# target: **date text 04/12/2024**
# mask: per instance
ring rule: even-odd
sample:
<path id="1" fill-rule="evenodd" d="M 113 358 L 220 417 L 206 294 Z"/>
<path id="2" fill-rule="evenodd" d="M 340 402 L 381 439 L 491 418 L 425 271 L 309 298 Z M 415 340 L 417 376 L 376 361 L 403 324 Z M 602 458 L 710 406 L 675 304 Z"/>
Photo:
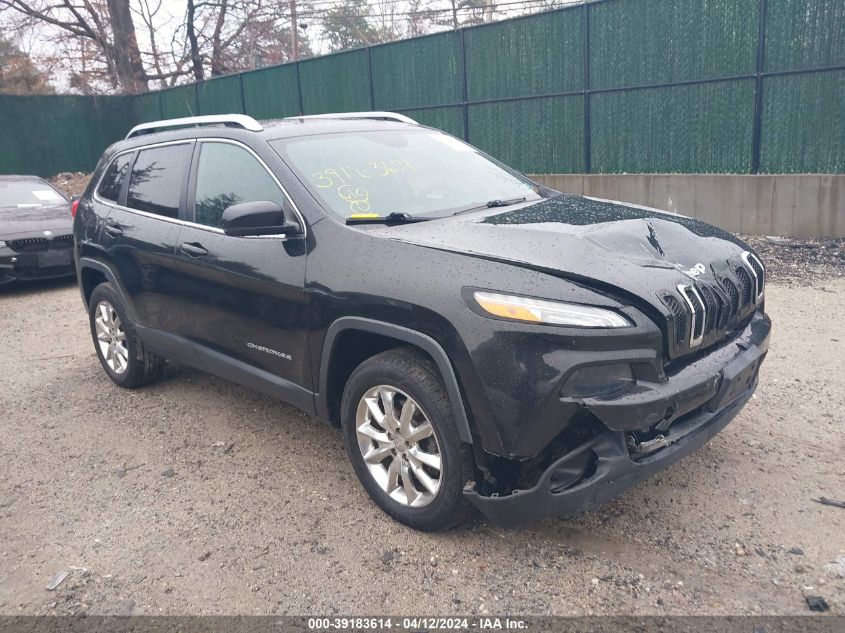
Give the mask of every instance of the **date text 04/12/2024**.
<path id="1" fill-rule="evenodd" d="M 348 630 L 355 631 L 376 631 L 397 629 L 406 631 L 433 630 L 526 630 L 528 623 L 523 620 L 514 618 L 488 617 L 473 618 L 455 617 L 406 617 L 402 618 L 378 617 L 353 617 L 349 618 L 308 618 L 308 630 L 319 631 Z"/>

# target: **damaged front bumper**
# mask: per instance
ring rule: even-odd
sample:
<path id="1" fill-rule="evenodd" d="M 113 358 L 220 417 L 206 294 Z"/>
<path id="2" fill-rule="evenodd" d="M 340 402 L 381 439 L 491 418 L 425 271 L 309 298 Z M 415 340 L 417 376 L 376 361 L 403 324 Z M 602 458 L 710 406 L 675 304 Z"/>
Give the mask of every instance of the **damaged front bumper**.
<path id="1" fill-rule="evenodd" d="M 683 416 L 704 406 L 708 411 L 713 412 L 735 399 L 750 386 L 767 351 L 771 322 L 763 313 L 757 313 L 739 336 L 720 348 L 710 352 L 666 377 L 662 382 L 637 379 L 636 385 L 627 391 L 614 397 L 604 398 L 562 399 L 585 407 L 610 429 L 616 431 L 646 430 L 650 429 L 665 430 Z"/>
<path id="2" fill-rule="evenodd" d="M 602 422 L 602 431 L 553 462 L 531 488 L 514 490 L 506 495 L 481 495 L 475 486 L 465 489 L 464 494 L 491 522 L 504 526 L 515 526 L 537 517 L 569 515 L 599 505 L 699 448 L 729 423 L 752 395 L 757 384 L 760 365 L 767 352 L 771 321 L 761 313 L 753 319 L 739 336 L 722 348 L 691 363 L 659 384 L 638 384 L 636 389 L 615 398 L 585 399 L 579 404 Z"/>

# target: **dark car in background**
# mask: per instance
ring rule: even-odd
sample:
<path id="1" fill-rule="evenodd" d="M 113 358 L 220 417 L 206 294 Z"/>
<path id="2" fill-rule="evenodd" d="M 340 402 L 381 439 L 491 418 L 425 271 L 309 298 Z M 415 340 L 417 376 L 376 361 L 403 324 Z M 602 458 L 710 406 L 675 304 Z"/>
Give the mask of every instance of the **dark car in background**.
<path id="1" fill-rule="evenodd" d="M 36 176 L 4 175 L 0 177 L 0 285 L 20 281 L 71 276 L 75 274 L 73 259 L 72 219 L 70 209 L 71 201 L 46 181 Z"/>
<path id="2" fill-rule="evenodd" d="M 75 255 L 94 346 L 106 375 L 119 386 L 136 389 L 157 379 L 166 359 L 174 359 L 278 397 L 341 428 L 352 465 L 371 498 L 392 517 L 417 529 L 434 530 L 456 524 L 475 506 L 494 522 L 512 525 L 536 516 L 574 513 L 601 503 L 701 446 L 735 416 L 755 391 L 772 324 L 764 311 L 764 265 L 745 243 L 714 226 L 683 216 L 548 190 L 454 137 L 390 113 L 347 113 L 261 123 L 240 114 L 143 123 L 106 151 L 75 212 Z M 337 481 L 338 503 L 349 503 L 348 483 Z M 293 441 L 279 450 L 302 450 Z"/>

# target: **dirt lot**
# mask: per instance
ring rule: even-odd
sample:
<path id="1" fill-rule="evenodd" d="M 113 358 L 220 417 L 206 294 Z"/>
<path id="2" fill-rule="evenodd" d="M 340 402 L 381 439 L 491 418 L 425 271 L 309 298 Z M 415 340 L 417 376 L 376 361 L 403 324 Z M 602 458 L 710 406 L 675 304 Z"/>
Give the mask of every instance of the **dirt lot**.
<path id="1" fill-rule="evenodd" d="M 68 282 L 0 292 L 0 417 L 0 614 L 82 613 L 272 613 L 459 613 L 807 614 L 804 594 L 823 595 L 834 613 L 845 613 L 845 510 L 812 502 L 818 495 L 845 499 L 845 345 L 840 316 L 845 312 L 845 281 L 841 277 L 806 286 L 772 284 L 766 293 L 775 328 L 759 391 L 739 417 L 702 450 L 601 509 L 570 520 L 544 520 L 517 532 L 493 528 L 479 519 L 461 529 L 437 535 L 417 534 L 389 520 L 368 500 L 347 461 L 339 433 L 284 404 L 186 368 L 171 366 L 162 382 L 139 392 L 124 391 L 109 382 L 95 358 L 78 290 Z M 71 572 L 54 592 L 44 586 L 61 571 Z"/>

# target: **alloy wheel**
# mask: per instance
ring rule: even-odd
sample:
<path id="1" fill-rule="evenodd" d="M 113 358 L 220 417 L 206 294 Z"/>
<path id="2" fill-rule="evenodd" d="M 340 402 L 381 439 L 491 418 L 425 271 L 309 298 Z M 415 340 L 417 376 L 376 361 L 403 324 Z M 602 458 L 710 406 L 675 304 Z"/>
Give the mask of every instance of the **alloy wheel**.
<path id="1" fill-rule="evenodd" d="M 356 435 L 360 451 L 369 472 L 379 487 L 395 501 L 407 507 L 424 507 L 434 500 L 441 486 L 442 461 L 440 447 L 431 421 L 419 405 L 406 393 L 392 386 L 380 385 L 368 390 L 360 400 L 356 414 Z"/>
<path id="2" fill-rule="evenodd" d="M 103 358 L 110 369 L 116 374 L 123 374 L 128 368 L 129 352 L 126 341 L 126 335 L 120 319 L 111 303 L 104 300 L 99 302 L 96 308 L 95 325 L 97 341 Z"/>

